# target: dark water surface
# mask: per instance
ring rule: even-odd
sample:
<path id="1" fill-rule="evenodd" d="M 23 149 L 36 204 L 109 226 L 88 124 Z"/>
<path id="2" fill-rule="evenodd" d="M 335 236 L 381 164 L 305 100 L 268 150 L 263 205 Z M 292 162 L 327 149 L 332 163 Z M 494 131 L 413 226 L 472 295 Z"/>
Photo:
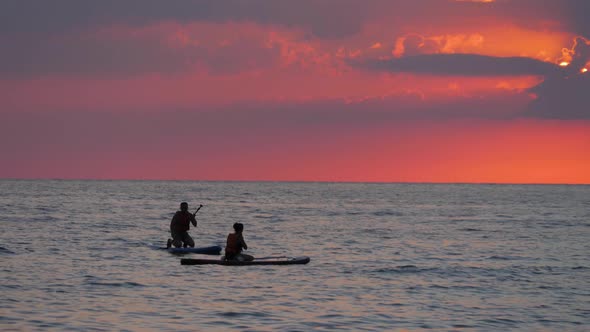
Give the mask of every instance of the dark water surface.
<path id="1" fill-rule="evenodd" d="M 369 331 L 400 330 L 494 330 L 581 331 L 590 329 L 590 186 L 267 183 L 141 181 L 51 181 L 0 180 L 0 330 L 109 331 L 115 330 L 188 331 L 284 331 L 337 330 Z M 170 218 L 180 202 L 187 200 L 192 209 L 201 202 L 204 206 L 198 215 L 199 227 L 190 231 L 199 246 L 222 244 L 234 221 L 243 221 L 250 254 L 257 256 L 306 255 L 312 259 L 308 265 L 240 267 L 210 266 L 180 266 L 180 258 L 200 255 L 177 256 L 151 248 L 165 243 Z"/>

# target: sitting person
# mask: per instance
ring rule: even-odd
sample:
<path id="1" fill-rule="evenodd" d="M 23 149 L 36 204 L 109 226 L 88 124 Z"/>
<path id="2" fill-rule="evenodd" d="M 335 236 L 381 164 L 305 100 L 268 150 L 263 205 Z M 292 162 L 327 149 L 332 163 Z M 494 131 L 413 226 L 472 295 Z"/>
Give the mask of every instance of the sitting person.
<path id="1" fill-rule="evenodd" d="M 233 226 L 235 232 L 228 235 L 227 240 L 225 251 L 225 260 L 251 261 L 255 258 L 253 256 L 242 253 L 242 249 L 247 250 L 247 245 L 244 240 L 242 233 L 244 227 L 242 223 L 234 223 Z"/>

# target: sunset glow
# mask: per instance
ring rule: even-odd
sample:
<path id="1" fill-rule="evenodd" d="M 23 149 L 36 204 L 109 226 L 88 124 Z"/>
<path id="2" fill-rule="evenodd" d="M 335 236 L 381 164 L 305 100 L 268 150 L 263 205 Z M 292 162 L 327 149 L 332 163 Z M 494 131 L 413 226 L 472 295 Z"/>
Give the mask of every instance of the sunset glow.
<path id="1" fill-rule="evenodd" d="M 122 0 L 120 12 L 100 11 L 88 14 L 83 4 L 59 7 L 54 17 L 39 16 L 52 6 L 41 3 L 35 12 L 16 6 L 4 10 L 23 20 L 6 21 L 1 35 L 0 124 L 0 178 L 133 178 L 150 179 L 455 182 L 590 183 L 590 106 L 587 97 L 590 61 L 590 27 L 573 0 L 542 5 L 530 0 L 401 1 L 397 0 L 352 1 L 349 7 L 330 0 L 314 0 L 306 2 L 254 2 L 248 7 L 222 3 L 205 6 L 198 2 L 175 5 L 164 3 L 140 7 Z"/>

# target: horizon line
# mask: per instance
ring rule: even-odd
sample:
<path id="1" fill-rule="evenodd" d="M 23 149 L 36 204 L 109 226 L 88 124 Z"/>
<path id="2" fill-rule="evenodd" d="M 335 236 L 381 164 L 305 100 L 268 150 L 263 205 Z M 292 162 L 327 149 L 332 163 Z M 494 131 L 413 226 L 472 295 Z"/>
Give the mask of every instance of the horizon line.
<path id="1" fill-rule="evenodd" d="M 566 183 L 520 182 L 466 182 L 426 181 L 349 181 L 327 180 L 252 180 L 220 179 L 155 179 L 151 178 L 147 179 L 119 178 L 62 178 L 58 177 L 52 178 L 23 178 L 19 177 L 9 178 L 0 177 L 0 181 L 10 180 L 13 181 L 118 181 L 122 181 L 167 182 L 224 182 L 247 183 L 315 183 L 337 184 L 339 183 L 346 184 L 424 184 L 457 185 L 578 185 L 585 186 L 590 185 L 590 183 Z"/>

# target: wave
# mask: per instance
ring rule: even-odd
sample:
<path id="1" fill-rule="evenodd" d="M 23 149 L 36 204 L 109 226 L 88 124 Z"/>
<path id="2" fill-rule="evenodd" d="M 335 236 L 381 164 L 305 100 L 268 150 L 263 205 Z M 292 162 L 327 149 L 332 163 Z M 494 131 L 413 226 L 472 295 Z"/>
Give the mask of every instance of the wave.
<path id="1" fill-rule="evenodd" d="M 506 256 L 494 255 L 489 257 L 486 259 L 493 260 L 502 260 L 506 261 L 513 260 L 521 260 L 526 259 L 526 257 L 514 256 Z"/>
<path id="2" fill-rule="evenodd" d="M 139 283 L 126 281 L 128 282 L 106 282 L 90 281 L 92 282 L 87 282 L 88 285 L 97 286 L 117 287 L 128 288 L 141 287 L 145 287 L 145 285 Z"/>
<path id="3" fill-rule="evenodd" d="M 400 212 L 396 211 L 386 210 L 379 210 L 381 211 L 376 211 L 372 213 L 372 215 L 380 217 L 385 216 L 395 216 L 399 217 L 404 216 L 404 214 Z"/>
<path id="4" fill-rule="evenodd" d="M 397 266 L 388 268 L 380 268 L 373 271 L 373 272 L 380 273 L 420 273 L 434 270 L 436 268 L 422 268 L 418 267 L 415 265 L 399 265 L 401 266 Z"/>
<path id="5" fill-rule="evenodd" d="M 16 253 L 4 247 L 1 247 L 0 245 L 0 254 L 14 254 Z"/>
<path id="6" fill-rule="evenodd" d="M 480 232 L 484 231 L 484 230 L 476 228 L 462 228 L 457 230 L 460 230 L 458 231 L 473 232 Z"/>

